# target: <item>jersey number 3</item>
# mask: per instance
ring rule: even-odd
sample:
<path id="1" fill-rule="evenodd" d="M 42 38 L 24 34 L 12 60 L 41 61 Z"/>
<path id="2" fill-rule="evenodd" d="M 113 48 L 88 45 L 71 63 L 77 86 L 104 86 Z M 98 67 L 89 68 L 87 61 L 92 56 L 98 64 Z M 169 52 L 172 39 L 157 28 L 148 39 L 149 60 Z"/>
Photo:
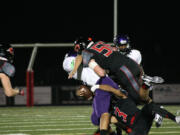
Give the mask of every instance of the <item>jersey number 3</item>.
<path id="1" fill-rule="evenodd" d="M 92 46 L 91 49 L 92 49 L 98 52 L 98 53 L 102 53 L 104 51 L 106 52 L 102 54 L 106 57 L 107 57 L 112 54 L 113 51 L 112 50 L 110 46 L 110 45 L 103 44 L 100 42 L 98 42 L 98 43 Z"/>
<path id="2" fill-rule="evenodd" d="M 116 107 L 114 113 L 116 116 L 121 117 L 123 118 L 121 119 L 125 122 L 127 122 L 127 113 L 126 115 L 123 111 L 122 113 L 118 107 Z"/>

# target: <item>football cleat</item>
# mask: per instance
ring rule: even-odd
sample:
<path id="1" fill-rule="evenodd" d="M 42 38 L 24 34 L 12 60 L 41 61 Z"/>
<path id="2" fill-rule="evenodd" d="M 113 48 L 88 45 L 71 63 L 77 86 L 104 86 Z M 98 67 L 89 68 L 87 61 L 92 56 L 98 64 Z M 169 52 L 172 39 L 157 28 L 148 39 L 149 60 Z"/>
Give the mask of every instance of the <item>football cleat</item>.
<path id="1" fill-rule="evenodd" d="M 163 117 L 158 114 L 155 114 L 155 119 L 154 117 L 156 127 L 160 127 L 161 126 L 163 121 Z"/>
<path id="2" fill-rule="evenodd" d="M 100 135 L 100 129 L 98 128 L 94 133 L 93 135 Z"/>
<path id="3" fill-rule="evenodd" d="M 163 78 L 158 76 L 154 76 L 153 78 L 152 76 L 152 82 L 155 83 L 163 83 L 164 81 L 164 79 Z"/>
<path id="4" fill-rule="evenodd" d="M 161 77 L 157 76 L 152 77 L 147 75 L 143 75 L 142 78 L 144 81 L 151 83 L 156 83 L 157 84 L 165 82 L 163 81 L 165 80 Z"/>
<path id="5" fill-rule="evenodd" d="M 180 125 L 180 116 L 177 116 L 175 117 L 176 123 Z"/>
<path id="6" fill-rule="evenodd" d="M 100 133 L 95 133 L 92 135 L 100 135 Z"/>

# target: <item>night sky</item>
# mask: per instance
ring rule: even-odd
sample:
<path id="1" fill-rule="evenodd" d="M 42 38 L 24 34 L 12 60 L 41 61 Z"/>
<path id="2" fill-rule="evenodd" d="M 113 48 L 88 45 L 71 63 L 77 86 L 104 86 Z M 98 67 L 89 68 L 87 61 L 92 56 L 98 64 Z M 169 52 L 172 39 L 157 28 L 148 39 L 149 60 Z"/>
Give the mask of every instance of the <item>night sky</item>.
<path id="1" fill-rule="evenodd" d="M 1 28 L 1 42 L 18 43 L 59 43 L 64 42 L 66 43 L 73 42 L 75 38 L 81 35 L 93 35 L 96 39 L 112 42 L 113 36 L 113 0 L 93 0 L 89 1 L 85 0 L 78 0 L 70 1 L 61 0 L 59 1 L 30 1 L 5 3 L 3 7 L 5 7 L 0 9 L 1 13 L 0 30 Z M 118 8 L 118 33 L 124 33 L 129 34 L 132 47 L 140 50 L 143 57 L 143 64 L 145 72 L 150 75 L 159 75 L 165 78 L 168 83 L 180 83 L 179 75 L 180 77 L 179 53 L 178 49 L 179 45 L 179 10 L 176 3 L 163 2 L 159 3 L 153 1 L 141 3 L 119 1 Z M 67 76 L 61 68 L 61 66 L 64 55 L 70 48 L 40 48 L 38 56 L 35 62 L 34 70 L 36 74 L 35 78 L 37 83 L 42 85 L 51 83 L 56 84 L 60 84 Z M 17 80 L 22 80 L 24 77 L 31 51 L 30 47 L 29 49 L 16 49 L 15 63 L 17 72 L 15 78 Z M 41 83 L 42 77 L 47 79 L 46 80 L 52 80 L 49 82 L 45 81 Z M 25 81 L 18 81 L 17 84 L 24 84 Z M 49 75 L 52 79 L 48 79 Z"/>

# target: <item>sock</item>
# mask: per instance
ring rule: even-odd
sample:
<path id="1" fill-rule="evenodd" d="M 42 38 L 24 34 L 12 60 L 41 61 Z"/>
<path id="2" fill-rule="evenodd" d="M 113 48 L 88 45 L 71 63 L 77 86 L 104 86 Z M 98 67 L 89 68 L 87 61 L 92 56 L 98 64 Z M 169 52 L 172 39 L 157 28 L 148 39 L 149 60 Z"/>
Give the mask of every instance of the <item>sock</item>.
<path id="1" fill-rule="evenodd" d="M 122 129 L 120 127 L 116 127 L 116 129 L 117 135 L 122 135 Z"/>
<path id="2" fill-rule="evenodd" d="M 108 130 L 100 130 L 100 135 L 108 135 Z"/>
<path id="3" fill-rule="evenodd" d="M 116 135 L 116 133 L 114 131 L 109 134 L 111 135 Z"/>

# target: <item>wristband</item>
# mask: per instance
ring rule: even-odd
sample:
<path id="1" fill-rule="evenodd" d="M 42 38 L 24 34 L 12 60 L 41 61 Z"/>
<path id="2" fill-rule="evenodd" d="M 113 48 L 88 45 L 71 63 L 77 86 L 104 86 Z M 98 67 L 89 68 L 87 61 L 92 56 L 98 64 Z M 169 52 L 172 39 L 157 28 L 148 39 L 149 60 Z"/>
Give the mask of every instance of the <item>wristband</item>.
<path id="1" fill-rule="evenodd" d="M 100 87 L 101 86 L 97 85 L 95 85 L 91 87 L 91 91 L 94 92 L 96 92 L 94 91 Z"/>
<path id="2" fill-rule="evenodd" d="M 89 64 L 89 66 L 92 70 L 93 69 L 98 65 L 95 61 L 91 61 Z"/>
<path id="3" fill-rule="evenodd" d="M 21 88 L 19 88 L 19 93 L 18 94 L 22 96 L 24 96 L 24 90 Z"/>

